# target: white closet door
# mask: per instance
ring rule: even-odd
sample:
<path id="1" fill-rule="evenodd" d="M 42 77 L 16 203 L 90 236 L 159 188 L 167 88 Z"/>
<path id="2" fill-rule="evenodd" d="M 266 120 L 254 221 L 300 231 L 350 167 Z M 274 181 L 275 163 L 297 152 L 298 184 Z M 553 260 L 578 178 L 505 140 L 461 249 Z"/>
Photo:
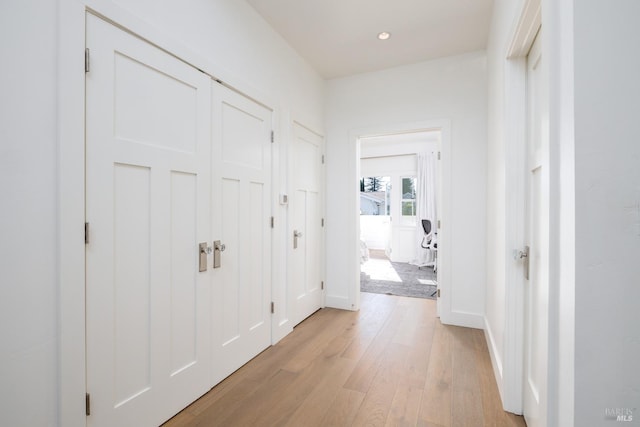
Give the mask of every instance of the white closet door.
<path id="1" fill-rule="evenodd" d="M 271 344 L 271 211 L 271 144 L 272 112 L 261 105 L 217 83 L 212 82 L 213 104 L 212 124 L 213 140 L 213 235 L 226 249 L 220 253 L 220 267 L 214 270 L 213 303 L 213 376 L 215 384 L 236 370 Z"/>
<path id="2" fill-rule="evenodd" d="M 87 15 L 87 43 L 91 58 L 90 71 L 86 76 L 86 219 L 90 224 L 89 242 L 86 247 L 87 389 L 91 396 L 91 415 L 87 418 L 88 426 L 157 426 L 208 390 L 211 384 L 210 331 L 210 301 L 211 271 L 199 272 L 198 243 L 210 240 L 210 78 L 168 54 L 92 15 Z"/>
<path id="3" fill-rule="evenodd" d="M 527 239 L 530 247 L 529 260 L 529 279 L 526 283 L 524 303 L 525 307 L 525 324 L 524 343 L 525 347 L 524 386 L 524 414 L 528 427 L 547 426 L 547 401 L 548 345 L 548 304 L 549 282 L 548 275 L 549 229 L 548 126 L 548 114 L 546 96 L 547 85 L 542 63 L 544 59 L 541 49 L 541 33 L 539 33 L 532 47 L 527 59 L 528 133 L 528 166 L 527 170 L 529 191 L 527 212 L 528 220 Z"/>
<path id="4" fill-rule="evenodd" d="M 292 306 L 293 325 L 297 324 L 322 307 L 323 301 L 322 280 L 323 252 L 324 242 L 321 222 L 323 209 L 322 190 L 322 137 L 294 122 L 291 160 L 292 170 L 292 188 L 290 205 L 289 248 L 289 296 Z"/>

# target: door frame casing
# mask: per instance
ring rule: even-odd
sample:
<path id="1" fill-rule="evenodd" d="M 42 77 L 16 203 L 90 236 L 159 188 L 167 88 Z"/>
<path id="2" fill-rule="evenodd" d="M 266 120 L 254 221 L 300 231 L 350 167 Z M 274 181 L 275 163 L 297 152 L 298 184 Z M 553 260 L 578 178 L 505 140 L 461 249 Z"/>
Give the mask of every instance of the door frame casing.
<path id="1" fill-rule="evenodd" d="M 437 301 L 439 315 L 443 323 L 464 325 L 469 322 L 463 314 L 453 312 L 451 304 L 451 244 L 445 243 L 451 234 L 451 198 L 447 195 L 451 194 L 451 122 L 447 119 L 434 119 L 425 121 L 384 125 L 352 130 L 349 135 L 350 146 L 353 150 L 350 163 L 351 167 L 351 182 L 358 182 L 360 175 L 360 139 L 368 137 L 428 131 L 440 131 L 441 171 L 440 179 L 441 191 L 441 205 L 438 209 L 441 222 L 439 233 L 441 237 L 438 250 L 438 287 L 441 291 L 441 297 Z M 361 256 L 359 242 L 360 229 L 359 206 L 359 191 L 356 185 L 349 186 L 350 199 L 353 203 L 347 211 L 348 219 L 351 229 L 347 244 L 353 245 L 351 251 L 353 255 L 350 263 L 349 282 L 353 284 L 348 287 L 348 299 L 346 307 L 343 301 L 334 301 L 330 305 L 352 310 L 360 310 L 360 262 Z M 341 305 L 332 305 L 336 303 Z"/>
<path id="2" fill-rule="evenodd" d="M 84 227 L 85 217 L 85 85 L 84 54 L 86 42 L 86 13 L 92 13 L 125 30 L 212 76 L 223 81 L 234 90 L 266 106 L 279 105 L 272 98 L 242 79 L 198 54 L 160 29 L 142 20 L 109 0 L 60 0 L 58 4 L 57 127 L 58 152 L 57 163 L 58 173 L 57 177 L 58 297 L 58 365 L 58 424 L 73 427 L 86 426 L 85 404 L 86 382 L 85 261 Z M 272 113 L 272 128 L 279 122 L 278 110 L 270 106 Z M 287 278 L 275 276 L 272 268 L 272 283 L 278 283 Z M 272 197 L 277 194 L 278 185 L 272 184 Z M 272 148 L 272 158 L 280 155 L 279 150 Z M 273 247 L 280 247 L 275 233 Z"/>

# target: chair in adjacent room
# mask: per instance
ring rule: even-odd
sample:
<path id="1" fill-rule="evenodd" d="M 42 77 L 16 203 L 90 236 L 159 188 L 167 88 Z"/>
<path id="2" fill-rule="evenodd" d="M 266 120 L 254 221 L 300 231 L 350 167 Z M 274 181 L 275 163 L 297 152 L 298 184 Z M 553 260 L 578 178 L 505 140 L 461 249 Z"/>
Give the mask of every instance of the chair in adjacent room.
<path id="1" fill-rule="evenodd" d="M 428 267 L 433 266 L 435 272 L 437 272 L 437 234 L 434 229 L 430 220 L 426 219 L 422 219 L 421 221 L 424 233 L 424 236 L 421 243 L 421 247 L 433 253 L 433 260 L 429 262 L 420 265 L 419 267 Z"/>

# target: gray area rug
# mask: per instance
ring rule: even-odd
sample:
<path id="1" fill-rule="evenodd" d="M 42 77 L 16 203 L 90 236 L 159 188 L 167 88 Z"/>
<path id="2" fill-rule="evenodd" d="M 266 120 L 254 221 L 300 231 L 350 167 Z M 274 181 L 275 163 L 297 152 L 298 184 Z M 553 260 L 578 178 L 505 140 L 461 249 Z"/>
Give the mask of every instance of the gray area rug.
<path id="1" fill-rule="evenodd" d="M 432 268 L 428 267 L 418 268 L 417 266 L 406 263 L 396 263 L 390 261 L 385 257 L 372 251 L 370 259 L 361 265 L 361 291 L 371 293 L 383 294 L 432 299 L 436 299 L 437 283 L 437 277 Z"/>

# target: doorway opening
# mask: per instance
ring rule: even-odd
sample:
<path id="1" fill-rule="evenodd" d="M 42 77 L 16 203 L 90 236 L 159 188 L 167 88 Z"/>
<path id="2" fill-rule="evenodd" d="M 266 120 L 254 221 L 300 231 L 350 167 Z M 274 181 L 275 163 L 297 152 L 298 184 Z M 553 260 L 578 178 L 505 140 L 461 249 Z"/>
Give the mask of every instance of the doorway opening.
<path id="1" fill-rule="evenodd" d="M 360 138 L 359 217 L 360 228 L 359 235 L 361 256 L 360 263 L 360 291 L 365 292 L 433 299 L 437 297 L 437 230 L 439 186 L 437 160 L 440 142 L 440 131 L 434 130 Z"/>

